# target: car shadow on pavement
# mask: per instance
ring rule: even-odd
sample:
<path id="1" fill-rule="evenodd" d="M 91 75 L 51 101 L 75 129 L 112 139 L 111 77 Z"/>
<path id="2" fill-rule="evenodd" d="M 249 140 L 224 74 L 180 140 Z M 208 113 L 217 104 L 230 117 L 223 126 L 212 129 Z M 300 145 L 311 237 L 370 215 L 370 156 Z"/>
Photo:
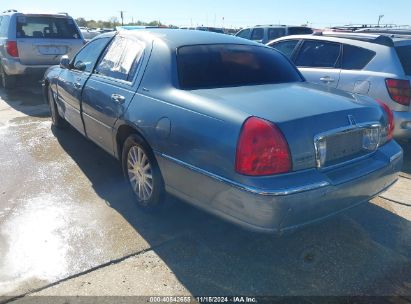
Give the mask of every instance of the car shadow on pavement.
<path id="1" fill-rule="evenodd" d="M 21 78 L 17 87 L 13 89 L 9 90 L 0 89 L 0 98 L 13 108 L 18 111 L 30 116 L 41 117 L 45 117 L 49 116 L 49 111 L 48 107 L 43 98 L 42 89 L 40 81 L 38 80 L 27 78 Z"/>
<path id="2" fill-rule="evenodd" d="M 407 174 L 408 174 L 411 179 L 411 140 L 407 141 L 409 142 L 402 141 L 398 141 L 401 146 L 404 152 L 404 162 L 402 171 Z"/>
<path id="3" fill-rule="evenodd" d="M 224 222 L 175 199 L 167 197 L 165 211 L 155 214 L 145 213 L 138 209 L 134 203 L 132 194 L 125 182 L 118 162 L 72 129 L 62 130 L 53 130 L 61 146 L 77 164 L 90 181 L 95 192 L 123 217 L 150 245 L 152 249 L 166 264 L 188 291 L 194 295 L 300 296 L 339 295 L 411 295 L 411 222 L 389 211 L 374 204 L 364 204 L 330 220 L 283 237 L 279 237 L 248 232 Z"/>

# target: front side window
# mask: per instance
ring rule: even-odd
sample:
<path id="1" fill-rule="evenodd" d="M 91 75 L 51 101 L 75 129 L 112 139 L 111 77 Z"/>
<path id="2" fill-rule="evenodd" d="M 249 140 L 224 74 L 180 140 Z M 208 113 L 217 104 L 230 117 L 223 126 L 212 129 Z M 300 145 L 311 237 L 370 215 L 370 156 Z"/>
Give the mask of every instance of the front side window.
<path id="1" fill-rule="evenodd" d="M 82 49 L 79 52 L 76 56 L 72 64 L 73 69 L 91 73 L 100 55 L 108 43 L 111 38 L 105 37 L 107 38 L 102 38 L 94 40 L 90 42 Z"/>
<path id="2" fill-rule="evenodd" d="M 264 29 L 262 28 L 257 28 L 253 30 L 251 36 L 251 40 L 258 41 L 263 40 L 264 36 Z"/>
<path id="3" fill-rule="evenodd" d="M 269 41 L 282 37 L 286 35 L 285 30 L 284 28 L 269 28 L 268 31 L 268 39 Z"/>
<path id="4" fill-rule="evenodd" d="M 138 41 L 121 37 L 116 37 L 111 44 L 103 56 L 96 69 L 96 73 L 102 75 L 113 78 L 128 81 L 132 81 L 139 65 L 145 48 L 143 43 Z"/>
<path id="5" fill-rule="evenodd" d="M 304 81 L 294 66 L 283 56 L 271 48 L 246 45 L 226 44 L 219 44 L 217 45 L 204 45 L 186 46 L 179 48 L 177 54 L 178 73 L 181 89 L 197 89 L 242 86 L 296 82 Z"/>
<path id="6" fill-rule="evenodd" d="M 70 18 L 60 17 L 36 16 L 18 16 L 16 26 L 16 34 L 17 38 L 31 38 L 64 39 L 80 39 L 81 36 L 75 24 L 74 20 Z"/>
<path id="7" fill-rule="evenodd" d="M 250 29 L 246 29 L 241 31 L 235 36 L 242 38 L 247 39 L 248 39 L 251 31 Z"/>
<path id="8" fill-rule="evenodd" d="M 283 41 L 269 45 L 272 47 L 277 50 L 281 52 L 289 58 L 291 59 L 291 58 L 296 47 L 299 42 L 299 40 L 286 40 L 288 41 Z"/>
<path id="9" fill-rule="evenodd" d="M 375 52 L 362 48 L 354 46 L 348 45 L 343 45 L 343 46 L 342 69 L 351 70 L 361 70 L 373 59 L 376 54 Z"/>
<path id="10" fill-rule="evenodd" d="M 329 68 L 334 68 L 337 66 L 340 54 L 340 44 L 336 43 L 332 43 L 321 41 L 305 41 L 297 56 L 295 64 L 300 67 L 306 67 Z"/>

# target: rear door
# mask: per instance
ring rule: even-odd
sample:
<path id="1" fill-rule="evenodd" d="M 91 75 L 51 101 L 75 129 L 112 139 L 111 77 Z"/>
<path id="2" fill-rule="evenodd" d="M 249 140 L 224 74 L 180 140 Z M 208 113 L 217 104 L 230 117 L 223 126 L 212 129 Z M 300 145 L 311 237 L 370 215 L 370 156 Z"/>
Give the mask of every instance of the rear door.
<path id="1" fill-rule="evenodd" d="M 324 85 L 331 87 L 337 88 L 340 77 L 341 67 L 340 69 L 341 61 L 340 59 L 342 46 L 338 43 L 318 40 L 304 40 L 295 57 L 295 63 L 308 82 Z"/>
<path id="2" fill-rule="evenodd" d="M 118 118 L 124 113 L 135 94 L 141 77 L 142 67 L 146 64 L 147 56 L 151 50 L 146 50 L 145 44 L 133 37 L 128 37 L 116 36 L 101 58 L 93 74 L 91 75 L 84 88 L 82 99 L 83 117 L 87 136 L 108 152 L 113 154 L 113 128 Z"/>
<path id="3" fill-rule="evenodd" d="M 281 41 L 268 44 L 268 46 L 269 46 L 279 51 L 285 55 L 285 56 L 291 60 L 292 60 L 294 54 L 298 44 L 299 44 L 300 40 L 298 39 L 295 39 L 291 40 L 283 40 Z"/>
<path id="4" fill-rule="evenodd" d="M 72 61 L 70 69 L 63 69 L 59 76 L 57 86 L 58 98 L 57 98 L 60 111 L 64 118 L 74 127 L 84 135 L 84 127 L 81 116 L 81 97 L 84 85 L 92 72 L 100 55 L 111 39 L 110 37 L 105 37 L 94 40 L 85 46 L 76 56 Z"/>
<path id="5" fill-rule="evenodd" d="M 346 91 L 353 92 L 358 94 L 367 95 L 371 88 L 372 77 L 369 71 L 363 70 L 368 64 L 375 56 L 376 54 L 374 51 L 356 46 L 345 44 L 343 44 L 343 50 L 342 54 L 341 67 L 340 80 L 338 84 L 338 88 Z"/>
<path id="6" fill-rule="evenodd" d="M 21 63 L 27 65 L 51 65 L 58 64 L 61 56 L 66 54 L 72 56 L 83 46 L 84 41 L 80 32 L 77 26 L 72 18 L 62 15 L 19 15 L 16 19 L 16 37 L 19 53 Z"/>

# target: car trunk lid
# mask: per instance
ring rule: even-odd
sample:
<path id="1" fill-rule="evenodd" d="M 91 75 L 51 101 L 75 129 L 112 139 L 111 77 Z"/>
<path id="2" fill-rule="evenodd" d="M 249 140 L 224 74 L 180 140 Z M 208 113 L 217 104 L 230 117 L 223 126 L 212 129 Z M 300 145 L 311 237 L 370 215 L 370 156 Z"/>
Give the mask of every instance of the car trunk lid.
<path id="1" fill-rule="evenodd" d="M 356 132 L 345 132 L 340 136 L 335 136 L 342 130 L 356 129 L 362 124 L 379 122 L 383 119 L 381 110 L 369 98 L 362 98 L 342 91 L 325 88 L 321 86 L 305 83 L 288 84 L 270 85 L 190 91 L 197 95 L 218 101 L 222 107 L 231 107 L 242 112 L 247 116 L 256 116 L 275 123 L 284 134 L 289 144 L 293 162 L 293 169 L 298 170 L 315 167 L 317 163 L 315 141 L 316 136 L 323 134 L 328 134 L 330 144 L 329 148 L 334 152 L 329 157 L 329 164 L 355 157 L 359 154 L 358 147 L 361 135 Z"/>

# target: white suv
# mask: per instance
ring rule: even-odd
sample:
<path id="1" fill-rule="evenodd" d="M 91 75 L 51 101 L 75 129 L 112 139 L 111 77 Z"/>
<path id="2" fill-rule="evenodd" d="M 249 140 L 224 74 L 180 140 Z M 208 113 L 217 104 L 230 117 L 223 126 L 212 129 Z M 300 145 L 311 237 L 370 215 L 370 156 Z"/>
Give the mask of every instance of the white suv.
<path id="1" fill-rule="evenodd" d="M 311 28 L 303 26 L 276 25 L 257 25 L 257 26 L 249 28 L 242 29 L 242 30 L 235 34 L 235 36 L 265 44 L 270 41 L 277 38 L 285 36 L 294 35 L 311 34 L 314 32 Z"/>
<path id="2" fill-rule="evenodd" d="M 43 76 L 46 69 L 51 66 L 59 63 L 61 56 L 66 54 L 70 55 L 74 54 L 85 44 L 84 39 L 74 19 L 66 14 L 36 14 L 22 13 L 15 10 L 8 10 L 0 14 L 0 85 L 7 89 L 14 87 L 18 75 L 34 75 Z"/>
<path id="3" fill-rule="evenodd" d="M 272 41 L 267 44 L 283 53 L 294 62 L 307 81 L 360 94 L 367 95 L 383 102 L 394 112 L 395 124 L 395 138 L 411 139 L 411 109 L 410 105 L 411 95 L 411 36 L 401 36 L 377 34 L 340 33 L 332 32 L 312 35 L 285 37 Z"/>

